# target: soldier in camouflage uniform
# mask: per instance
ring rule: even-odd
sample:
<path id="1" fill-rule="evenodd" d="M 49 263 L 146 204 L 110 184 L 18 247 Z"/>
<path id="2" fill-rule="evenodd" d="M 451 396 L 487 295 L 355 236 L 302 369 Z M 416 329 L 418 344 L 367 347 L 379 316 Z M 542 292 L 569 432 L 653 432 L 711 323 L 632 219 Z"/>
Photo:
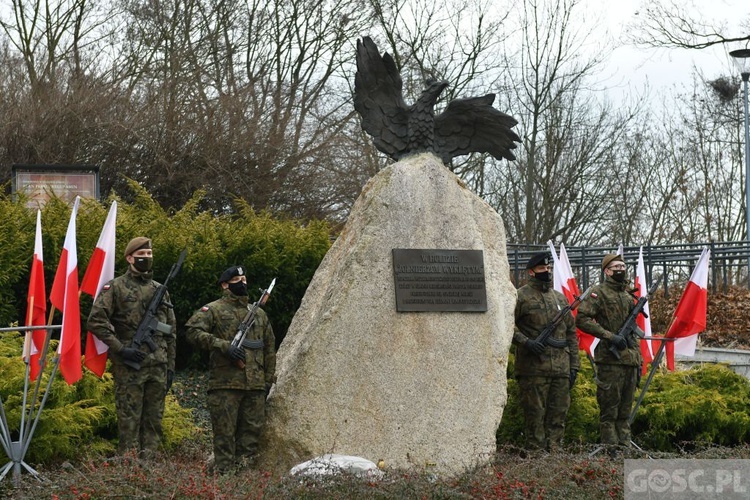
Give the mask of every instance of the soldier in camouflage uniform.
<path id="1" fill-rule="evenodd" d="M 639 342 L 628 341 L 617 334 L 634 306 L 634 297 L 628 289 L 626 265 L 621 255 L 608 254 L 603 258 L 602 266 L 605 276 L 604 282 L 592 288 L 589 298 L 579 306 L 576 322 L 577 327 L 583 331 L 601 339 L 595 350 L 595 359 L 598 377 L 601 383 L 597 388 L 597 399 L 600 409 L 600 436 L 602 444 L 629 446 L 631 441 L 629 419 L 642 362 Z M 617 359 L 610 349 L 613 345 L 618 349 L 621 359 Z"/>
<path id="2" fill-rule="evenodd" d="M 165 305 L 160 306 L 157 320 L 171 327 L 170 333 L 155 332 L 153 340 L 158 348 L 153 352 L 144 344 L 139 348 L 130 345 L 133 337 L 159 284 L 152 280 L 153 253 L 150 238 L 138 237 L 131 240 L 126 247 L 125 257 L 130 266 L 125 273 L 104 285 L 92 307 L 87 324 L 88 330 L 109 347 L 112 373 L 115 387 L 115 401 L 118 419 L 119 443 L 119 453 L 132 449 L 137 450 L 142 457 L 152 456 L 158 449 L 162 436 L 162 420 L 165 396 L 173 381 L 176 349 L 176 320 L 173 310 Z M 140 371 L 126 365 L 125 360 L 140 363 Z M 164 301 L 169 302 L 169 297 L 166 293 Z"/>
<path id="3" fill-rule="evenodd" d="M 552 289 L 548 253 L 532 255 L 526 267 L 529 274 L 529 282 L 518 290 L 515 311 L 515 325 L 513 342 L 516 346 L 515 374 L 519 384 L 520 402 L 525 415 L 527 447 L 552 450 L 559 448 L 562 443 L 566 415 L 570 405 L 570 390 L 573 386 L 579 369 L 578 346 L 573 316 L 568 314 L 550 337 L 560 348 L 535 340 L 561 309 L 569 305 L 564 295 Z"/>
<path id="4" fill-rule="evenodd" d="M 218 280 L 224 294 L 221 298 L 204 306 L 194 314 L 186 324 L 188 339 L 195 345 L 210 352 L 209 368 L 208 401 L 214 437 L 214 471 L 221 473 L 229 472 L 245 459 L 251 462 L 257 451 L 259 438 L 265 418 L 265 400 L 273 382 L 276 361 L 274 333 L 265 312 L 258 307 L 254 325 L 246 335 L 245 347 L 237 347 L 230 344 L 239 326 L 252 306 L 248 301 L 247 283 L 244 268 L 236 266 L 226 269 Z"/>

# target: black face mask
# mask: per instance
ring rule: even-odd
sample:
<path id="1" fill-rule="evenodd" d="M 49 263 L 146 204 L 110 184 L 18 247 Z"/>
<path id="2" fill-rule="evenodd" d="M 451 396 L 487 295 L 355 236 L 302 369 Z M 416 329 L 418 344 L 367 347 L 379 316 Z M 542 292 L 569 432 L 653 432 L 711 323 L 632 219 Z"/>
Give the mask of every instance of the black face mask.
<path id="1" fill-rule="evenodd" d="M 232 294 L 239 296 L 247 296 L 248 291 L 247 288 L 247 284 L 242 282 L 238 282 L 234 283 L 228 283 L 228 288 Z"/>
<path id="2" fill-rule="evenodd" d="M 136 270 L 143 273 L 151 271 L 153 263 L 153 258 L 149 257 L 134 257 L 134 261 L 133 266 Z"/>
<path id="3" fill-rule="evenodd" d="M 544 271 L 546 272 L 538 272 L 534 274 L 534 277 L 540 281 L 543 282 L 547 283 L 551 282 L 551 275 L 549 271 Z"/>
<path id="4" fill-rule="evenodd" d="M 627 277 L 627 274 L 625 270 L 613 270 L 612 273 L 612 277 L 614 281 L 621 283 L 625 281 Z"/>

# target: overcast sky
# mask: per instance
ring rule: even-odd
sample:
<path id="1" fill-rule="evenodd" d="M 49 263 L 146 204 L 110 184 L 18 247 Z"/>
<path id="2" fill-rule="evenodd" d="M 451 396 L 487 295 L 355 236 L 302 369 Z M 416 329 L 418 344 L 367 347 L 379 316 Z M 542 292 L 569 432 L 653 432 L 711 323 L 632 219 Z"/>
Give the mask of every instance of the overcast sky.
<path id="1" fill-rule="evenodd" d="M 617 98 L 631 90 L 640 93 L 646 84 L 651 90 L 652 97 L 660 92 L 667 92 L 673 85 L 689 84 L 694 67 L 698 68 L 707 78 L 713 78 L 723 75 L 736 75 L 740 80 L 739 71 L 732 62 L 726 47 L 716 46 L 701 50 L 675 49 L 647 49 L 630 46 L 625 46 L 616 49 L 607 61 L 606 74 L 613 76 L 606 83 L 617 87 L 612 90 L 613 97 Z M 584 0 L 584 6 L 600 19 L 601 30 L 616 40 L 622 40 L 624 31 L 630 24 L 638 22 L 638 14 L 645 0 Z M 739 31 L 739 20 L 750 18 L 750 0 L 683 0 L 683 4 L 695 14 L 707 22 L 715 21 L 715 25 L 726 24 L 735 33 Z"/>

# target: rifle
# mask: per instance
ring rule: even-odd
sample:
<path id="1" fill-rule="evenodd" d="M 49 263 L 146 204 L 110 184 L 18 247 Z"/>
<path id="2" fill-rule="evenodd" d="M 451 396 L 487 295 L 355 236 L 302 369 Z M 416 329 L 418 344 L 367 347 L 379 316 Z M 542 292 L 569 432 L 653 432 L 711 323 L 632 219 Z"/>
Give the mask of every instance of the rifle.
<path id="1" fill-rule="evenodd" d="M 137 329 L 131 345 L 137 349 L 139 349 L 141 345 L 146 344 L 152 353 L 158 348 L 152 339 L 154 332 L 158 331 L 165 334 L 169 334 L 172 329 L 171 325 L 160 322 L 157 318 L 159 308 L 163 304 L 169 308 L 175 307 L 170 303 L 163 300 L 168 288 L 168 284 L 178 273 L 186 257 L 187 249 L 183 249 L 177 261 L 172 267 L 165 281 L 157 288 Z M 139 362 L 128 360 L 123 360 L 126 365 L 138 371 L 141 367 Z"/>
<path id="2" fill-rule="evenodd" d="M 249 340 L 246 339 L 247 334 L 254 324 L 258 308 L 266 303 L 272 290 L 275 286 L 276 278 L 274 278 L 266 290 L 261 290 L 261 296 L 252 306 L 238 327 L 237 332 L 230 344 L 236 347 L 240 347 L 250 349 L 260 349 L 264 347 L 263 339 Z M 241 369 L 245 369 L 245 363 L 238 359 L 237 366 Z"/>
<path id="3" fill-rule="evenodd" d="M 623 324 L 618 331 L 617 335 L 622 336 L 626 341 L 629 348 L 636 347 L 637 343 L 634 345 L 631 341 L 631 337 L 636 336 L 639 340 L 645 337 L 645 333 L 637 325 L 636 321 L 639 314 L 643 314 L 645 318 L 648 317 L 643 310 L 650 296 L 657 290 L 662 278 L 661 274 L 652 284 L 651 288 L 647 290 L 646 294 L 641 296 L 638 300 Z M 621 357 L 619 351 L 614 345 L 610 345 L 608 350 L 619 360 Z"/>
<path id="4" fill-rule="evenodd" d="M 561 323 L 568 313 L 577 308 L 583 300 L 587 298 L 593 286 L 593 284 L 579 296 L 574 296 L 574 301 L 564 308 L 558 311 L 554 318 L 549 322 L 535 340 L 545 345 L 549 345 L 556 348 L 564 348 L 568 344 L 563 340 L 557 340 L 549 337 L 555 332 L 558 325 Z"/>

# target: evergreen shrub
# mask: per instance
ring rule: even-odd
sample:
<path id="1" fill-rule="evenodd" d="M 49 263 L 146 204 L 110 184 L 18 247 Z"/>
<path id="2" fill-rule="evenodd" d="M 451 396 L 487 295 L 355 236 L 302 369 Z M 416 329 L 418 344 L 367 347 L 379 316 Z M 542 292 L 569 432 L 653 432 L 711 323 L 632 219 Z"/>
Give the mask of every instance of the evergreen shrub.
<path id="1" fill-rule="evenodd" d="M 80 458 L 90 454 L 113 454 L 117 446 L 117 422 L 114 401 L 114 383 L 108 372 L 100 379 L 85 369 L 83 379 L 71 386 L 67 385 L 58 374 L 53 381 L 25 458 L 26 463 L 58 463 L 63 460 Z M 23 335 L 18 332 L 0 332 L 0 396 L 13 441 L 18 441 L 26 373 L 26 366 L 21 358 Z M 163 425 L 165 450 L 173 449 L 184 440 L 195 435 L 197 429 L 192 420 L 191 411 L 180 407 L 170 394 L 166 401 Z M 46 389 L 57 345 L 57 341 L 52 341 L 47 358 L 47 365 L 42 375 L 41 389 L 36 400 L 37 409 Z M 27 406 L 33 400 L 34 384 L 29 382 Z M 30 423 L 26 419 L 25 427 L 30 429 Z"/>
<path id="2" fill-rule="evenodd" d="M 278 280 L 265 309 L 269 315 L 279 345 L 318 265 L 330 246 L 331 227 L 325 222 L 313 221 L 280 220 L 265 212 L 256 212 L 245 202 L 239 199 L 227 214 L 216 214 L 200 210 L 205 193 L 199 191 L 179 210 L 169 214 L 137 183 L 129 182 L 133 202 L 125 203 L 113 193 L 104 204 L 91 200 L 82 200 L 76 221 L 79 283 L 95 247 L 112 201 L 118 201 L 116 236 L 115 276 L 122 274 L 128 267 L 122 255 L 127 242 L 135 236 L 146 235 L 154 241 L 154 279 L 163 282 L 182 250 L 187 249 L 187 258 L 179 275 L 170 285 L 170 297 L 175 309 L 178 326 L 178 368 L 199 364 L 201 359 L 185 341 L 184 324 L 198 308 L 222 295 L 216 281 L 224 269 L 233 265 L 246 265 L 251 300 L 257 300 L 259 293 L 275 276 Z M 0 289 L 0 325 L 24 324 L 30 266 L 34 245 L 36 211 L 26 208 L 24 199 L 0 195 Z M 46 287 L 49 294 L 62 248 L 70 216 L 70 205 L 54 197 L 42 210 L 42 233 Z M 93 300 L 84 293 L 81 297 L 82 331 L 85 339 L 85 323 Z M 53 319 L 59 325 L 59 311 Z"/>
<path id="3" fill-rule="evenodd" d="M 632 425 L 633 439 L 642 448 L 657 451 L 672 451 L 689 443 L 711 444 L 727 446 L 734 446 L 750 443 L 750 382 L 724 365 L 707 365 L 683 371 L 669 372 L 658 370 L 653 378 Z M 596 398 L 596 386 L 593 380 L 593 371 L 585 354 L 581 353 L 581 370 L 572 393 L 572 401 L 566 422 L 565 443 L 597 443 L 599 439 L 599 410 Z M 498 444 L 511 444 L 523 446 L 525 438 L 523 413 L 518 402 L 518 385 L 513 377 L 513 355 L 511 355 L 508 371 L 508 399 L 497 434 Z M 643 377 L 640 388 L 644 385 L 647 377 Z"/>
<path id="4" fill-rule="evenodd" d="M 669 451 L 687 442 L 732 446 L 750 442 L 750 382 L 744 377 L 735 373 L 725 365 L 707 364 L 699 368 L 662 374 L 654 377 L 646 395 L 643 406 L 638 412 L 632 428 L 640 443 L 648 448 Z"/>

